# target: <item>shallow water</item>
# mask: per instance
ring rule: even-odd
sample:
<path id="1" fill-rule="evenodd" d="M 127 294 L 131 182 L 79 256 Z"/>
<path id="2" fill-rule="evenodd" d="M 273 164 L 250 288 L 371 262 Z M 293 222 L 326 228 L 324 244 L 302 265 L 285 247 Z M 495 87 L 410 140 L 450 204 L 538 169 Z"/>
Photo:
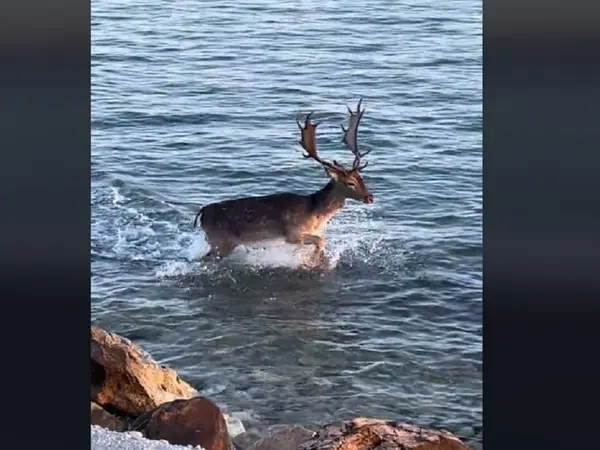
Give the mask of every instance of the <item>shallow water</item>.
<path id="1" fill-rule="evenodd" d="M 318 423 L 361 415 L 396 418 L 419 424 L 445 427 L 480 441 L 482 420 L 482 210 L 481 3 L 472 1 L 304 1 L 292 2 L 185 0 L 180 2 L 93 0 L 92 5 L 92 316 L 99 324 L 136 340 L 159 361 L 170 364 L 208 395 L 235 411 L 247 411 L 247 421 L 259 427 L 275 423 Z M 377 201 L 371 206 L 351 202 L 328 227 L 328 252 L 334 267 L 326 274 L 299 269 L 300 253 L 290 245 L 240 250 L 220 265 L 201 263 L 198 259 L 207 249 L 202 233 L 191 226 L 199 206 L 230 197 L 286 190 L 309 192 L 327 183 L 321 168 L 300 156 L 295 114 L 312 110 L 319 126 L 321 156 L 352 161 L 340 142 L 347 104 L 353 106 L 361 95 L 366 109 L 359 136 L 363 149 L 372 149 L 364 176 Z"/>

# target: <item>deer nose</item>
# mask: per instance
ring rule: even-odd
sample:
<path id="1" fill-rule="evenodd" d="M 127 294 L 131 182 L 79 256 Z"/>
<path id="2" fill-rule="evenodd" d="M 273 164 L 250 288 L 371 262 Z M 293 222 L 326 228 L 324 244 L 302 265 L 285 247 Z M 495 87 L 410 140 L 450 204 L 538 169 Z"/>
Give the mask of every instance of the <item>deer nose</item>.
<path id="1" fill-rule="evenodd" d="M 370 194 L 365 197 L 365 203 L 370 204 L 374 202 L 374 198 L 373 195 Z"/>

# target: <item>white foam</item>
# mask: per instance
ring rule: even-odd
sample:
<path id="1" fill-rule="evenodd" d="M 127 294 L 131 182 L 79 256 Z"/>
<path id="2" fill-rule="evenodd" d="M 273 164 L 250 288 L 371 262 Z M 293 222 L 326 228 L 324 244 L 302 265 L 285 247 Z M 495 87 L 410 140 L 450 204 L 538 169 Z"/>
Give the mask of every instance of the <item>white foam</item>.
<path id="1" fill-rule="evenodd" d="M 112 186 L 111 185 L 111 190 L 113 194 L 113 198 L 112 201 L 113 205 L 116 205 L 123 202 L 123 201 L 127 200 L 127 198 L 121 194 L 118 187 Z"/>
<path id="2" fill-rule="evenodd" d="M 164 279 L 168 278 L 181 276 L 186 275 L 192 272 L 194 266 L 188 262 L 180 261 L 172 261 L 161 265 L 156 271 L 156 277 L 159 279 Z"/>
<path id="3" fill-rule="evenodd" d="M 257 245 L 249 246 L 243 246 L 232 254 L 232 259 L 239 263 L 256 267 L 278 267 L 297 268 L 301 266 L 306 251 L 298 246 L 287 244 L 281 239 L 269 241 Z"/>
<path id="4" fill-rule="evenodd" d="M 185 254 L 188 260 L 198 259 L 208 251 L 208 245 L 204 236 L 205 235 L 197 235 L 193 237 L 191 244 L 188 247 L 184 249 Z"/>
<path id="5" fill-rule="evenodd" d="M 197 450 L 205 450 L 200 446 L 181 446 L 171 444 L 164 440 L 152 440 L 144 438 L 140 432 L 131 431 L 125 432 L 117 432 L 108 430 L 95 425 L 91 425 L 91 450 L 188 450 L 192 449 Z"/>

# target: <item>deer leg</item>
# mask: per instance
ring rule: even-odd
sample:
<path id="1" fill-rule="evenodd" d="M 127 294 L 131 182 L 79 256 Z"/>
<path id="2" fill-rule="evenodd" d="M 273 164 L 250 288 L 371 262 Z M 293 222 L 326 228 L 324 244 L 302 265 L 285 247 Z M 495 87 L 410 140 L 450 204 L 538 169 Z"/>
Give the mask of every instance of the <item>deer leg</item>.
<path id="1" fill-rule="evenodd" d="M 316 246 L 312 257 L 313 264 L 318 267 L 325 266 L 329 266 L 329 260 L 326 255 L 324 250 L 325 244 L 325 240 L 322 236 L 308 235 L 310 236 L 304 239 L 311 241 L 308 243 L 312 243 Z"/>
<path id="2" fill-rule="evenodd" d="M 203 255 L 200 259 L 202 261 L 206 261 L 214 259 L 216 256 L 216 251 L 211 247 L 207 253 Z"/>
<path id="3" fill-rule="evenodd" d="M 315 251 L 322 251 L 324 247 L 324 238 L 320 236 L 308 234 L 302 235 L 288 235 L 286 238 L 286 242 L 292 244 L 315 245 Z"/>
<path id="4" fill-rule="evenodd" d="M 329 258 L 328 258 L 325 253 L 323 248 L 319 250 L 315 250 L 313 257 L 314 264 L 319 267 L 328 266 L 330 262 Z"/>
<path id="5" fill-rule="evenodd" d="M 210 250 L 200 259 L 203 261 L 210 259 L 220 258 L 221 259 L 226 257 L 232 253 L 238 245 L 233 243 L 227 242 L 222 242 L 217 245 L 211 245 Z"/>
<path id="6" fill-rule="evenodd" d="M 292 244 L 315 245 L 315 250 L 312 256 L 314 262 L 315 261 L 317 265 L 321 265 L 327 262 L 324 251 L 325 241 L 323 237 L 315 235 L 307 234 L 302 235 L 291 235 L 286 238 L 286 242 Z"/>
<path id="7" fill-rule="evenodd" d="M 313 255 L 313 259 L 318 263 L 316 264 L 321 264 L 324 257 L 324 249 L 325 241 L 323 237 L 312 235 L 308 235 L 304 237 L 304 244 L 311 244 L 315 245 L 315 249 Z"/>

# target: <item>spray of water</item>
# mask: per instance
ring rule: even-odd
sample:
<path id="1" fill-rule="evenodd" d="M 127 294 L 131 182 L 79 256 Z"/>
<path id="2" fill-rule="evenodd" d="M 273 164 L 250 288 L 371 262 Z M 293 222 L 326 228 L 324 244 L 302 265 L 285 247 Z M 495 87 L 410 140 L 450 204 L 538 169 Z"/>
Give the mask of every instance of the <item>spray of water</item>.
<path id="1" fill-rule="evenodd" d="M 98 218 L 93 218 L 92 229 L 93 248 L 97 255 L 121 260 L 144 261 L 153 265 L 155 277 L 159 280 L 199 274 L 210 274 L 219 275 L 218 269 L 212 264 L 204 262 L 200 259 L 209 249 L 203 233 L 198 229 L 191 229 L 189 222 L 189 213 L 174 206 L 163 203 L 164 211 L 158 211 L 156 218 L 149 212 L 142 213 L 119 187 L 111 186 L 95 197 Z M 358 206 L 349 205 L 346 210 L 331 223 L 327 232 L 326 256 L 329 262 L 328 269 L 333 270 L 341 264 L 367 264 L 381 254 L 381 241 L 385 239 L 384 225 L 372 218 L 373 211 L 366 211 Z M 241 246 L 227 258 L 227 264 L 249 269 L 278 268 L 307 270 L 306 262 L 312 249 L 286 244 L 282 239 L 251 246 Z"/>

